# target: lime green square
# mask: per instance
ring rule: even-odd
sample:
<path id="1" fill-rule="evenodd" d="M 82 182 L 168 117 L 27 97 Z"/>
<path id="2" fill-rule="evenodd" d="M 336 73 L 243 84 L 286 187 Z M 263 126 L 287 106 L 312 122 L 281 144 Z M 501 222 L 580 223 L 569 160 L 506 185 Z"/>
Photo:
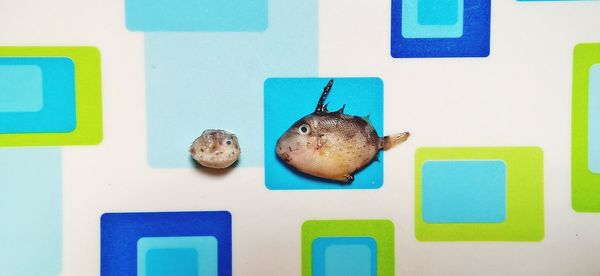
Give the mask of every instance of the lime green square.
<path id="1" fill-rule="evenodd" d="M 582 212 L 600 212 L 600 174 L 595 174 L 589 169 L 588 150 L 588 120 L 589 74 L 591 67 L 595 64 L 600 64 L 600 43 L 577 44 L 574 50 L 573 63 L 572 119 L 572 152 L 571 167 L 572 207 L 575 211 Z"/>
<path id="2" fill-rule="evenodd" d="M 372 237 L 377 243 L 377 271 L 379 276 L 394 276 L 395 262 L 394 248 L 395 244 L 394 237 L 394 226 L 392 222 L 388 220 L 309 220 L 304 223 L 302 227 L 302 276 L 312 276 L 312 245 L 314 240 L 320 237 Z"/>
<path id="3" fill-rule="evenodd" d="M 99 144 L 102 140 L 102 109 L 101 86 L 101 70 L 100 53 L 98 49 L 94 47 L 66 47 L 9 46 L 5 47 L 0 47 L 0 57 L 65 57 L 69 58 L 73 61 L 75 69 L 76 119 L 76 127 L 72 132 L 64 133 L 30 133 L 8 134 L 0 134 L 0 147 L 13 146 L 46 146 L 69 145 L 92 145 Z"/>
<path id="4" fill-rule="evenodd" d="M 543 150 L 538 147 L 478 147 L 438 148 L 433 147 L 429 148 L 420 148 L 416 151 L 415 164 L 415 232 L 417 240 L 422 241 L 541 241 L 544 237 L 543 162 Z M 507 174 L 506 199 L 506 219 L 501 223 L 449 223 L 429 224 L 425 222 L 422 216 L 422 168 L 426 161 L 446 161 L 448 160 L 501 160 L 505 162 Z"/>

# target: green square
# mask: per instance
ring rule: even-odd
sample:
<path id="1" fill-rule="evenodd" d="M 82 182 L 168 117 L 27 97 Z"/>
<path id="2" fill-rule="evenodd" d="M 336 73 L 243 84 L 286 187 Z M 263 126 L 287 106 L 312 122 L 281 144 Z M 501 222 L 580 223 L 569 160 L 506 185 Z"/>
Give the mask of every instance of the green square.
<path id="1" fill-rule="evenodd" d="M 571 175 L 572 197 L 572 208 L 578 212 L 600 212 L 600 174 L 595 174 L 589 170 L 588 149 L 588 109 L 589 87 L 589 74 L 591 67 L 595 64 L 600 64 L 600 43 L 587 43 L 576 45 L 573 58 L 572 125 L 572 152 L 571 167 L 572 171 Z"/>
<path id="2" fill-rule="evenodd" d="M 99 144 L 102 139 L 102 109 L 101 86 L 101 70 L 100 53 L 98 49 L 94 47 L 68 47 L 8 46 L 6 47 L 0 47 L 0 57 L 66 57 L 71 59 L 75 65 L 76 121 L 76 127 L 72 132 L 64 133 L 30 133 L 8 134 L 0 134 L 0 147 L 13 146 L 46 146 L 69 145 L 92 145 Z"/>
<path id="3" fill-rule="evenodd" d="M 538 147 L 481 147 L 433 148 L 420 148 L 416 151 L 415 162 L 415 232 L 417 240 L 422 241 L 541 241 L 544 236 L 543 164 L 543 150 Z M 449 223 L 429 224 L 424 221 L 422 215 L 422 168 L 425 161 L 436 161 L 457 160 L 501 160 L 505 162 L 507 174 L 506 201 L 506 219 L 501 223 Z"/>
<path id="4" fill-rule="evenodd" d="M 392 222 L 388 220 L 309 220 L 304 223 L 302 227 L 302 276 L 312 276 L 312 245 L 314 240 L 320 237 L 372 237 L 377 243 L 377 270 L 379 276 L 393 276 L 395 268 L 394 243 L 394 226 Z"/>

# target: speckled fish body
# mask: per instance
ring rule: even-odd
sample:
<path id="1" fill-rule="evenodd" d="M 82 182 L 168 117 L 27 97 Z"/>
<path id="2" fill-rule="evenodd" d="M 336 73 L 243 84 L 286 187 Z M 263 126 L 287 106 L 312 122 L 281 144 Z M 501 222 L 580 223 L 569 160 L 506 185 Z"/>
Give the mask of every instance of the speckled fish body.
<path id="1" fill-rule="evenodd" d="M 317 177 L 347 183 L 352 182 L 354 173 L 368 165 L 375 159 L 379 150 L 390 148 L 394 145 L 405 141 L 409 136 L 407 132 L 392 136 L 380 137 L 370 123 L 367 117 L 352 116 L 343 113 L 344 108 L 334 112 L 329 112 L 323 103 L 333 83 L 332 79 L 327 85 L 320 99 L 315 112 L 304 117 L 293 124 L 279 139 L 276 146 L 276 152 L 279 158 L 293 168 L 303 173 Z"/>
<path id="2" fill-rule="evenodd" d="M 236 135 L 223 130 L 211 129 L 206 129 L 192 144 L 189 150 L 193 159 L 197 161 L 200 165 L 211 168 L 222 169 L 230 166 L 237 161 L 241 153 Z"/>

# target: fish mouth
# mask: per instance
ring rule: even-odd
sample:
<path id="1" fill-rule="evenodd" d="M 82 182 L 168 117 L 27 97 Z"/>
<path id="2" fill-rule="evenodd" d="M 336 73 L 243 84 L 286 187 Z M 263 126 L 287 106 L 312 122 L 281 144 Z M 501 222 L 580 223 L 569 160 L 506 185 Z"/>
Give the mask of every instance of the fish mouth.
<path id="1" fill-rule="evenodd" d="M 281 152 L 283 153 L 279 153 L 278 155 L 282 160 L 286 162 L 290 162 L 292 159 L 292 157 L 286 152 Z"/>

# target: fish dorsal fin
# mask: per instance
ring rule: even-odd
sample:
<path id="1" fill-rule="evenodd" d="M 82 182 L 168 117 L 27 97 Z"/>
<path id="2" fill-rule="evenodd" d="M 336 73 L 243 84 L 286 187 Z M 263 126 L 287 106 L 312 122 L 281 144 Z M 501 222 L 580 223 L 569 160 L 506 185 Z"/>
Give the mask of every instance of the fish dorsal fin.
<path id="1" fill-rule="evenodd" d="M 324 101 L 325 101 L 332 87 L 334 81 L 335 80 L 331 79 L 324 88 L 324 89 L 317 105 L 315 111 L 315 113 L 325 113 L 327 112 L 326 105 L 324 105 Z"/>
<path id="2" fill-rule="evenodd" d="M 337 111 L 336 112 L 336 113 L 343 114 L 344 110 L 346 106 L 346 104 L 345 104 Z"/>
<path id="3" fill-rule="evenodd" d="M 328 108 L 328 104 L 330 103 L 326 103 L 323 107 L 323 111 L 321 112 L 328 113 L 329 112 Z"/>
<path id="4" fill-rule="evenodd" d="M 361 118 L 370 124 L 372 124 L 370 120 L 370 115 L 371 115 L 370 113 L 365 116 L 362 116 Z"/>

